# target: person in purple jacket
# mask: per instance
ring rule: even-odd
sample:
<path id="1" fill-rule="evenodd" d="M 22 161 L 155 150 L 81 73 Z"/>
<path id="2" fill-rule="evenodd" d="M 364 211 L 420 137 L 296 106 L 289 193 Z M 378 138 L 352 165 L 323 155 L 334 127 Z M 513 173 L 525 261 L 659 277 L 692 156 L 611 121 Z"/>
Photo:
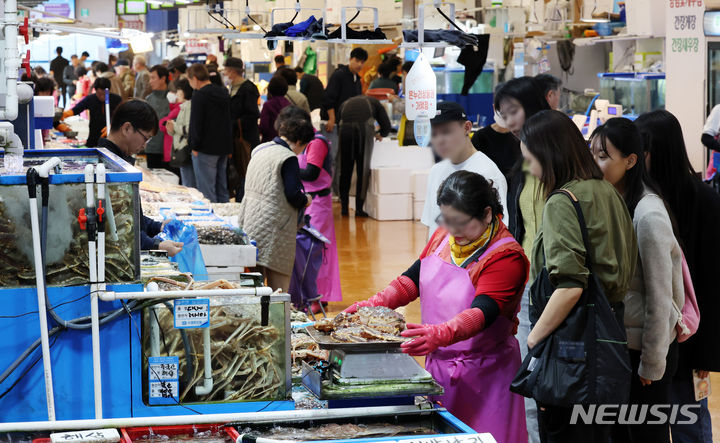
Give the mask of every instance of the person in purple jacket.
<path id="1" fill-rule="evenodd" d="M 267 87 L 267 100 L 264 104 L 260 116 L 260 130 L 261 138 L 263 143 L 272 141 L 278 134 L 275 128 L 275 122 L 278 116 L 283 109 L 291 104 L 285 97 L 288 90 L 288 85 L 286 80 L 280 76 L 274 76 L 270 81 Z"/>

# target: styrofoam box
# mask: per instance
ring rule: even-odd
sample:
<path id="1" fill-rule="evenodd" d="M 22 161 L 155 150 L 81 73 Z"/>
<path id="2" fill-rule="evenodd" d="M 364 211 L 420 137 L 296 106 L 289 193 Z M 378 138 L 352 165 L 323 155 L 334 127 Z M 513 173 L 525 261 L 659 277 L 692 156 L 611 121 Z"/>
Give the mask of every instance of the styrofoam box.
<path id="1" fill-rule="evenodd" d="M 415 201 L 424 201 L 426 197 L 429 172 L 429 170 L 424 171 L 420 170 L 418 171 L 412 171 L 411 176 L 413 197 Z"/>
<path id="2" fill-rule="evenodd" d="M 369 192 L 377 195 L 390 194 L 412 194 L 411 169 L 383 167 L 371 169 Z"/>
<path id="3" fill-rule="evenodd" d="M 413 219 L 416 221 L 420 221 L 422 217 L 423 212 L 425 203 L 425 201 L 419 200 L 414 200 L 413 203 Z"/>
<path id="4" fill-rule="evenodd" d="M 241 274 L 246 272 L 246 268 L 242 267 L 232 266 L 228 267 L 210 266 L 206 266 L 208 280 L 217 280 L 221 279 L 230 280 L 234 280 L 236 281 L 241 279 Z"/>
<path id="5" fill-rule="evenodd" d="M 252 267 L 256 266 L 257 250 L 255 246 L 249 245 L 205 245 L 201 244 L 200 247 L 206 266 L 235 267 Z"/>
<path id="6" fill-rule="evenodd" d="M 413 216 L 413 204 L 412 195 L 408 193 L 404 194 L 380 194 L 368 193 L 367 199 L 365 203 L 365 209 L 372 218 L 382 221 L 393 220 L 412 220 Z"/>

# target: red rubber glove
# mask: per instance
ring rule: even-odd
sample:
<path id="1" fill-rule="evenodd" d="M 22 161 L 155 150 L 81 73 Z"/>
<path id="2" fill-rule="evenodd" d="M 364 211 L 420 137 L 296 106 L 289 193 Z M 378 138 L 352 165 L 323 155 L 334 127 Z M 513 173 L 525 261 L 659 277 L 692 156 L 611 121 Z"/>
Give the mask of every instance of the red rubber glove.
<path id="1" fill-rule="evenodd" d="M 446 323 L 421 325 L 409 323 L 406 325 L 407 329 L 400 334 L 404 337 L 409 337 L 413 338 L 412 340 L 402 343 L 401 347 L 403 352 L 413 356 L 424 356 L 436 350 L 441 347 L 445 347 L 472 337 L 481 331 L 485 325 L 485 320 L 484 313 L 479 308 L 471 308 L 463 311 Z"/>
<path id="2" fill-rule="evenodd" d="M 387 288 L 379 292 L 368 300 L 355 303 L 343 311 L 346 313 L 355 313 L 361 307 L 365 307 L 384 306 L 395 310 L 397 307 L 404 306 L 415 300 L 419 295 L 418 288 L 412 280 L 408 277 L 403 275 L 392 281 Z"/>

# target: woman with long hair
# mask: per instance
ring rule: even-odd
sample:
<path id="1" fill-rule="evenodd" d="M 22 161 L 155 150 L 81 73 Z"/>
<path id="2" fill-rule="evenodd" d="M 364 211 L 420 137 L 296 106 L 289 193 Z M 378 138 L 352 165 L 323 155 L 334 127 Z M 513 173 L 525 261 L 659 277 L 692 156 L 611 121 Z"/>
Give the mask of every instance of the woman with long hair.
<path id="1" fill-rule="evenodd" d="M 667 111 L 659 110 L 641 115 L 635 123 L 643 139 L 644 154 L 650 175 L 656 182 L 677 222 L 678 239 L 683 249 L 690 272 L 701 317 L 699 328 L 695 335 L 679 345 L 679 365 L 672 386 L 673 404 L 699 404 L 698 422 L 693 424 L 671 424 L 673 442 L 712 442 L 712 427 L 706 399 L 696 402 L 694 397 L 693 370 L 699 371 L 699 376 L 707 376 L 708 371 L 720 371 L 720 343 L 717 339 L 720 334 L 720 322 L 715 320 L 720 314 L 720 300 L 717 296 L 717 273 L 720 268 L 720 257 L 717 253 L 720 247 L 717 223 L 720 218 L 720 196 L 700 180 L 689 161 L 680 124 L 676 117 Z"/>
<path id="2" fill-rule="evenodd" d="M 623 197 L 633 220 L 639 251 L 635 273 L 624 301 L 625 307 L 624 319 L 633 373 L 629 404 L 646 405 L 665 405 L 670 403 L 670 386 L 677 367 L 678 349 L 676 327 L 684 301 L 684 291 L 682 269 L 682 252 L 674 233 L 672 222 L 658 187 L 650 177 L 646 169 L 640 133 L 629 119 L 615 117 L 596 129 L 591 136 L 591 150 L 606 180 L 611 183 Z M 613 432 L 613 443 L 631 442 L 670 443 L 670 424 L 647 424 L 647 417 L 642 424 L 630 425 L 617 425 Z"/>
<path id="3" fill-rule="evenodd" d="M 527 341 L 530 350 L 552 335 L 564 322 L 591 284 L 591 279 L 598 281 L 616 317 L 608 320 L 618 324 L 608 326 L 620 330 L 623 323 L 623 301 L 633 275 L 637 256 L 637 246 L 631 218 L 624 202 L 612 185 L 603 179 L 603 175 L 594 160 L 581 133 L 566 115 L 557 111 L 541 111 L 526 121 L 520 134 L 521 146 L 531 174 L 540 179 L 546 200 L 532 255 L 530 277 L 534 282 L 531 292 L 532 308 L 530 315 L 533 326 Z M 609 441 L 610 428 L 593 424 L 570 425 L 572 407 L 538 403 L 538 418 L 541 440 L 547 443 L 577 441 L 602 442 Z M 605 388 L 629 386 L 629 380 L 615 379 L 615 373 L 605 374 Z M 579 206 L 587 231 L 587 248 L 581 221 L 575 209 L 576 202 Z M 593 382 L 581 373 L 570 375 L 582 378 L 576 382 L 580 385 Z M 577 348 L 569 348 L 562 351 L 577 356 Z M 558 378 L 557 383 L 570 383 L 570 379 Z M 553 288 L 550 295 L 538 289 Z M 626 352 L 623 343 L 614 346 L 622 346 L 617 352 Z M 546 306 L 541 311 L 540 296 Z M 559 391 L 565 390 L 567 386 L 558 386 Z M 568 195 L 561 195 L 555 192 L 561 190 Z"/>

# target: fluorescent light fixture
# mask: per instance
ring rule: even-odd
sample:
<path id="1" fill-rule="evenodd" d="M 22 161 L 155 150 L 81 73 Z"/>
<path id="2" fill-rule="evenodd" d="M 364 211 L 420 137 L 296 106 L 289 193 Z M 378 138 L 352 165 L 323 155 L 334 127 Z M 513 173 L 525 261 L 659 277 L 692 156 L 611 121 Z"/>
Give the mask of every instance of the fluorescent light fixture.
<path id="1" fill-rule="evenodd" d="M 259 25 L 255 24 L 256 25 L 253 25 L 252 29 L 255 31 L 259 31 L 261 29 Z"/>
<path id="2" fill-rule="evenodd" d="M 161 0 L 146 0 L 146 3 L 149 4 L 159 6 L 163 4 L 164 2 Z"/>
<path id="3" fill-rule="evenodd" d="M 129 38 L 129 42 L 132 49 L 134 53 L 144 53 L 153 51 L 154 47 L 152 42 L 149 36 L 145 35 L 137 35 Z"/>

